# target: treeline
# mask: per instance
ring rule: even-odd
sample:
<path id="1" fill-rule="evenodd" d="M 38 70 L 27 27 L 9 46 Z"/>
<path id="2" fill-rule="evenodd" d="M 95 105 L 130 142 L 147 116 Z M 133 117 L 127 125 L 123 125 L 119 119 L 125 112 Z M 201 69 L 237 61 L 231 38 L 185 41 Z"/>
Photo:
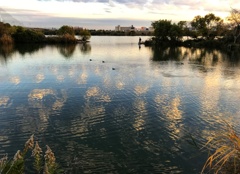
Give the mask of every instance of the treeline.
<path id="1" fill-rule="evenodd" d="M 227 18 L 227 22 L 223 23 L 225 22 L 220 17 L 216 16 L 212 13 L 210 13 L 204 16 L 199 15 L 194 17 L 193 20 L 189 22 L 185 21 L 181 21 L 173 24 L 171 20 L 160 20 L 152 22 L 152 26 L 154 29 L 154 36 L 152 40 L 146 41 L 145 45 L 161 45 L 165 44 L 178 45 L 190 46 L 195 45 L 199 46 L 220 47 L 228 45 L 238 45 L 240 42 L 240 10 L 232 9 L 229 16 Z"/>
<path id="2" fill-rule="evenodd" d="M 98 29 L 100 30 L 91 29 L 89 30 L 88 30 L 92 36 L 152 36 L 153 34 L 153 32 L 149 31 L 122 31 L 108 30 Z M 46 35 L 57 35 L 57 31 L 59 30 L 52 28 L 54 29 L 38 29 L 40 30 Z M 74 28 L 74 31 L 76 35 L 79 35 L 82 29 L 80 28 Z"/>
<path id="3" fill-rule="evenodd" d="M 6 23 L 0 22 L 0 43 L 2 44 L 23 43 L 75 43 L 80 42 L 78 41 L 84 42 L 88 41 L 91 37 L 91 33 L 88 30 L 84 29 L 79 29 L 76 34 L 75 31 L 73 27 L 65 25 L 56 30 L 55 31 L 54 36 L 47 36 L 46 38 L 46 29 L 40 29 L 26 28 L 19 26 L 11 26 L 10 24 Z M 79 35 L 79 39 L 76 38 L 75 35 Z"/>
<path id="4" fill-rule="evenodd" d="M 91 35 L 104 36 L 153 36 L 153 32 L 149 31 L 122 31 L 106 30 L 89 30 L 91 34 Z"/>

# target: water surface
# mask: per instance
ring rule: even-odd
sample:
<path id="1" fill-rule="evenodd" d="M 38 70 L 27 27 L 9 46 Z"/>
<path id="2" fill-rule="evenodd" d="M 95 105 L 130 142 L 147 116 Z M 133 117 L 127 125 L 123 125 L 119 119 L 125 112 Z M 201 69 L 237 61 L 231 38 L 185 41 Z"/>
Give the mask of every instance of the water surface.
<path id="1" fill-rule="evenodd" d="M 222 120 L 226 120 L 239 130 L 240 72 L 239 55 L 235 53 L 228 54 L 218 50 L 187 48 L 182 47 L 174 48 L 160 48 L 154 49 L 137 45 L 139 37 L 102 37 L 93 36 L 89 44 L 67 45 L 30 45 L 8 46 L 0 47 L 0 155 L 7 153 L 12 157 L 17 150 L 22 148 L 30 135 L 34 134 L 42 147 L 49 145 L 55 153 L 58 162 L 67 173 L 199 173 L 208 155 L 199 150 L 210 136 L 224 127 Z M 142 37 L 143 41 L 149 37 Z"/>

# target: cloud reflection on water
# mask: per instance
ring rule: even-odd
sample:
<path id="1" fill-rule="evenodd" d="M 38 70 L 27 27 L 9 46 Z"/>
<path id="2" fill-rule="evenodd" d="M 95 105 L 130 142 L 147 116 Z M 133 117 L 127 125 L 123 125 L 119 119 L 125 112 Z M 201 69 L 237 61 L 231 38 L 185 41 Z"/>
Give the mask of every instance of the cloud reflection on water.
<path id="1" fill-rule="evenodd" d="M 143 99 L 136 99 L 134 103 L 133 104 L 134 112 L 137 114 L 133 117 L 135 117 L 134 121 L 133 126 L 136 130 L 137 131 L 142 131 L 140 130 L 144 129 L 145 124 L 145 120 L 147 116 L 146 103 Z"/>
<path id="2" fill-rule="evenodd" d="M 140 168 L 144 163 L 155 173 L 160 171 L 181 170 L 179 163 L 189 162 L 188 150 L 195 152 L 186 145 L 185 137 L 189 129 L 193 136 L 206 137 L 212 132 L 212 126 L 216 126 L 221 118 L 225 118 L 224 114 L 240 114 L 239 108 L 237 104 L 239 100 L 238 90 L 240 82 L 238 65 L 234 69 L 221 51 L 207 51 L 203 49 L 183 48 L 162 48 L 154 53 L 147 48 L 142 47 L 139 52 L 137 44 L 133 46 L 121 44 L 111 50 L 109 45 L 99 44 L 93 45 L 91 54 L 81 54 L 80 49 L 75 49 L 68 60 L 63 57 L 59 57 L 59 48 L 51 47 L 44 47 L 40 53 L 19 57 L 19 54 L 12 54 L 11 61 L 3 65 L 6 76 L 1 76 L 1 87 L 0 108 L 4 111 L 14 106 L 11 112 L 15 116 L 12 123 L 17 125 L 16 129 L 6 127 L 16 134 L 21 133 L 25 135 L 33 132 L 38 133 L 39 137 L 45 136 L 48 142 L 52 143 L 72 154 L 76 163 L 83 165 L 82 170 L 93 167 L 95 161 L 102 169 L 104 165 L 102 156 L 120 160 L 115 163 L 108 162 L 108 167 L 125 166 L 129 165 L 134 161 L 133 167 Z M 66 164 L 70 158 L 63 150 L 60 159 Z M 95 153 L 99 154 L 98 158 L 93 158 Z M 0 117 L 2 126 L 5 120 Z M 117 67 L 114 72 L 111 67 Z M 66 49 L 63 54 L 68 54 Z M 53 141 L 50 137 L 55 136 Z M 49 58 L 52 53 L 53 57 Z"/>
<path id="3" fill-rule="evenodd" d="M 62 90 L 58 92 L 54 90 L 50 89 L 33 89 L 28 95 L 28 100 L 29 108 L 24 108 L 27 109 L 34 109 L 35 114 L 38 114 L 32 117 L 34 117 L 38 120 L 37 116 L 39 116 L 39 119 L 41 119 L 32 125 L 33 127 L 37 124 L 38 125 L 37 127 L 39 130 L 41 132 L 46 130 L 48 126 L 49 122 L 49 116 L 53 113 L 59 111 L 61 111 L 62 108 L 67 99 L 67 95 L 65 91 L 63 90 Z M 30 117 L 26 117 L 26 120 L 32 120 L 29 122 L 35 122 L 37 121 L 32 119 L 30 115 Z M 31 110 L 27 111 L 30 112 L 30 111 Z"/>
<path id="4" fill-rule="evenodd" d="M 36 78 L 36 83 L 41 83 L 45 78 L 44 74 L 40 73 L 36 75 L 35 80 Z"/>
<path id="5" fill-rule="evenodd" d="M 137 96 L 147 93 L 148 89 L 149 91 L 149 86 L 143 86 L 137 85 L 136 87 L 135 85 L 134 91 Z"/>
<path id="6" fill-rule="evenodd" d="M 10 80 L 13 84 L 18 85 L 21 81 L 20 77 L 18 76 L 12 76 L 10 79 Z"/>
<path id="7" fill-rule="evenodd" d="M 0 98 L 0 107 L 5 107 L 10 106 L 10 97 L 8 96 L 3 96 L 1 97 Z"/>

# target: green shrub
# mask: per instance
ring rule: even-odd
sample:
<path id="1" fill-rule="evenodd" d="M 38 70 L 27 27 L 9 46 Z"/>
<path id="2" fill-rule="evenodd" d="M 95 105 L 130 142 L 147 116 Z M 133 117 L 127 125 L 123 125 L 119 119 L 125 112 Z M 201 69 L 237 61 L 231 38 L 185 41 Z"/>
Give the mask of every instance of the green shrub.
<path id="1" fill-rule="evenodd" d="M 13 34 L 14 41 L 18 43 L 40 43 L 45 41 L 45 35 L 41 32 L 29 29 L 24 29 L 23 27 L 19 27 L 15 30 L 17 31 Z"/>

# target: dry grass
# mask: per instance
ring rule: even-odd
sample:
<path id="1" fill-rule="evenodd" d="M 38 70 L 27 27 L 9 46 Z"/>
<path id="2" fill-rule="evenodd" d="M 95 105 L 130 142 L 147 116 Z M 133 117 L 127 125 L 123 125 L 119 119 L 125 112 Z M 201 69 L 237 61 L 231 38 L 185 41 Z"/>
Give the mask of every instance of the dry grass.
<path id="1" fill-rule="evenodd" d="M 229 173 L 233 174 L 240 173 L 240 138 L 236 133 L 232 126 L 231 126 L 227 123 L 226 122 L 227 127 L 225 131 L 220 133 L 209 140 L 204 147 L 206 147 L 209 151 L 213 151 L 211 150 L 214 149 L 216 150 L 211 154 L 209 156 L 203 168 L 201 173 L 203 173 L 207 171 L 212 171 L 217 174 L 218 173 Z"/>
<path id="2" fill-rule="evenodd" d="M 0 161 L 0 174 L 21 174 L 28 173 L 28 172 L 25 166 L 25 161 L 27 160 L 31 160 L 27 158 L 28 152 L 31 149 L 32 153 L 31 157 L 33 157 L 32 162 L 33 160 L 33 165 L 34 173 L 41 174 L 39 173 L 48 174 L 53 174 L 58 173 L 60 172 L 58 168 L 54 154 L 48 145 L 47 147 L 44 158 L 43 160 L 42 150 L 39 145 L 37 141 L 34 144 L 34 138 L 33 134 L 25 144 L 24 148 L 21 152 L 19 149 L 15 155 L 14 155 L 13 159 L 8 160 L 8 159 L 7 155 L 1 158 Z"/>

